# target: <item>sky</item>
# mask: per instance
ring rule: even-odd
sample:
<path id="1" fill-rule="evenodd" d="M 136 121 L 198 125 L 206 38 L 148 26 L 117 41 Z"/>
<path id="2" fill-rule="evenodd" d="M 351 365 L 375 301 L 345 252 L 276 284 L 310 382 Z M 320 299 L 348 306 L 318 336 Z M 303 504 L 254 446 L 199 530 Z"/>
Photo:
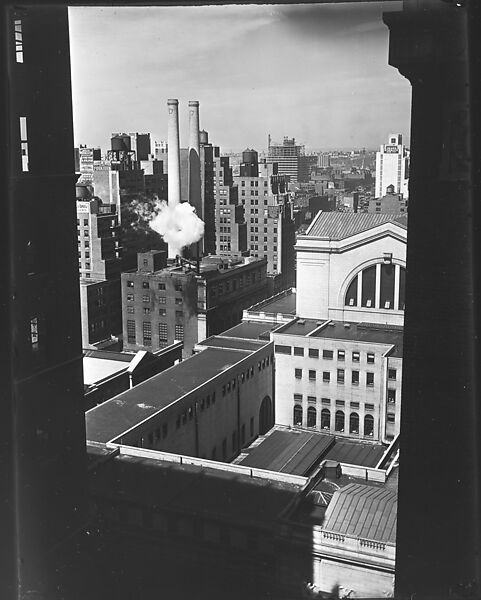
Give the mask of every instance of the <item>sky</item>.
<path id="1" fill-rule="evenodd" d="M 141 7 L 69 7 L 75 143 L 107 149 L 112 132 L 150 132 L 153 140 L 167 140 L 167 98 L 179 98 L 181 147 L 188 145 L 188 100 L 200 101 L 200 126 L 209 132 L 209 140 L 224 152 L 239 151 L 247 147 L 262 151 L 267 147 L 267 135 L 281 143 L 284 136 L 294 137 L 309 150 L 340 148 L 359 148 L 378 149 L 391 133 L 401 133 L 409 145 L 411 87 L 409 83 L 395 68 L 388 65 L 388 29 L 382 22 L 382 11 L 402 8 L 399 2 L 378 2 L 357 4 L 227 5 L 213 6 Z"/>

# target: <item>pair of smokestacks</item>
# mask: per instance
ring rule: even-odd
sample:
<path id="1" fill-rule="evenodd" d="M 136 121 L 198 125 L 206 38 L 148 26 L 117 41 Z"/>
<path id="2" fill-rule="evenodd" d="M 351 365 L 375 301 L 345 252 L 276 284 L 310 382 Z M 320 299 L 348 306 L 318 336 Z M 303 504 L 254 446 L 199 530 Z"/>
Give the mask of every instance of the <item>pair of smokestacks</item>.
<path id="1" fill-rule="evenodd" d="M 188 198 L 181 199 L 180 151 L 179 119 L 178 112 L 178 99 L 168 99 L 168 204 L 173 206 L 187 200 L 196 210 L 198 216 L 202 219 L 200 160 L 199 102 L 197 101 L 189 101 L 189 138 L 188 161 Z M 175 250 L 169 246 L 169 258 L 175 258 Z M 197 249 L 197 255 L 201 252 L 199 241 Z"/>

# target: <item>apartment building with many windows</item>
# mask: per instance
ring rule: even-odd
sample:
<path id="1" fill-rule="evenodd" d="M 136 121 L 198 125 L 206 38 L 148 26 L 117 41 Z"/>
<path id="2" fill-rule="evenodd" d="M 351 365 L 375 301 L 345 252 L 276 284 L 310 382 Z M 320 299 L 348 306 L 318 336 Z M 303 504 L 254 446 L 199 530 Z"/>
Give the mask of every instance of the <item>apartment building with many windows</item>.
<path id="1" fill-rule="evenodd" d="M 119 220 L 115 204 L 105 204 L 98 198 L 91 195 L 91 187 L 77 184 L 77 227 L 78 263 L 80 278 L 80 290 L 82 325 L 82 348 L 91 349 L 116 342 L 122 331 L 120 274 L 122 245 L 121 247 Z"/>
<path id="2" fill-rule="evenodd" d="M 174 264 L 167 265 L 165 253 L 157 251 L 139 253 L 137 271 L 122 273 L 123 338 L 125 351 L 152 350 L 164 347 L 177 341 L 183 341 L 184 346 L 183 353 L 184 357 L 190 356 L 196 343 L 211 335 L 217 334 L 241 321 L 243 310 L 268 295 L 266 261 L 249 258 L 235 262 L 211 255 L 196 263 L 179 258 Z"/>

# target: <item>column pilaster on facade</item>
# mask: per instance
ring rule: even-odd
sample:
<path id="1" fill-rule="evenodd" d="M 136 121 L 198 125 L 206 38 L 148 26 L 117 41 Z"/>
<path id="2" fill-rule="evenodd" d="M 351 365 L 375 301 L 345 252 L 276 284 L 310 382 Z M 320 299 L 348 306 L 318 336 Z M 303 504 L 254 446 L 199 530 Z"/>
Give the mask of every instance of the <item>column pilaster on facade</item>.
<path id="1" fill-rule="evenodd" d="M 396 264 L 395 266 L 394 264 L 394 307 L 393 305 L 394 310 L 399 310 L 399 302 L 400 280 L 400 269 L 401 269 L 400 265 Z"/>
<path id="2" fill-rule="evenodd" d="M 381 264 L 377 262 L 376 266 L 375 279 L 375 308 L 380 308 L 380 299 L 381 277 Z"/>
<path id="3" fill-rule="evenodd" d="M 357 305 L 358 307 L 362 306 L 362 270 L 358 272 L 357 279 Z"/>

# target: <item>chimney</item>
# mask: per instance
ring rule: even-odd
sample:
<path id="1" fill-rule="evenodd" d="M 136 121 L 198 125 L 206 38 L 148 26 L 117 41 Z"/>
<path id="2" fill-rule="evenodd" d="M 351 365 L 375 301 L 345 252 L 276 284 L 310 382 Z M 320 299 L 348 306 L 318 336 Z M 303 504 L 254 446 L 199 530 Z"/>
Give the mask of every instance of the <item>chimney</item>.
<path id="1" fill-rule="evenodd" d="M 168 105 L 168 204 L 173 206 L 181 202 L 180 193 L 180 149 L 179 130 L 178 107 L 178 99 L 169 99 L 167 103 Z M 175 259 L 176 255 L 176 249 L 169 245 L 168 254 L 168 259 Z"/>
<path id="2" fill-rule="evenodd" d="M 200 159 L 200 145 L 199 122 L 199 101 L 189 101 L 189 177 L 188 181 L 189 195 L 189 201 L 191 205 L 195 207 L 198 217 L 203 218 L 201 203 Z"/>
<path id="3" fill-rule="evenodd" d="M 199 111 L 199 101 L 189 101 L 189 146 L 188 177 L 188 198 L 191 205 L 195 208 L 197 216 L 203 220 L 204 214 L 201 197 L 200 148 Z M 196 245 L 194 250 L 197 255 L 202 251 L 202 241 Z"/>
<path id="4" fill-rule="evenodd" d="M 179 130 L 178 107 L 178 99 L 169 99 L 167 103 L 168 105 L 168 205 L 174 205 L 181 202 L 180 193 L 180 149 Z"/>

